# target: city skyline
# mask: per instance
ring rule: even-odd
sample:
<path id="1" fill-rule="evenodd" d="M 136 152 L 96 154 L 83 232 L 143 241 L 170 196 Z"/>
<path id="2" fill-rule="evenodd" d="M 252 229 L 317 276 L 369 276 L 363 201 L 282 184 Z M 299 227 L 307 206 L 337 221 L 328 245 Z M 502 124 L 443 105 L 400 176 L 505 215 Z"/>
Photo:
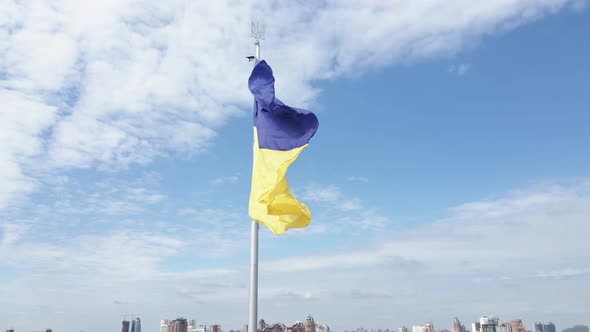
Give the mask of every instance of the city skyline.
<path id="1" fill-rule="evenodd" d="M 156 332 L 162 319 L 188 318 L 239 331 L 248 320 L 250 225 L 248 209 L 252 169 L 253 100 L 247 84 L 254 65 L 245 58 L 255 53 L 250 31 L 251 21 L 262 21 L 267 28 L 260 52 L 276 78 L 276 94 L 283 102 L 315 113 L 321 126 L 303 155 L 290 166 L 288 177 L 291 192 L 311 209 L 311 225 L 278 236 L 261 227 L 258 314 L 270 324 L 312 317 L 335 332 L 371 326 L 421 332 L 452 331 L 455 316 L 466 330 L 488 312 L 503 319 L 496 332 L 532 330 L 534 322 L 553 322 L 557 328 L 588 323 L 590 290 L 590 170 L 590 95 L 588 91 L 590 72 L 590 0 L 535 0 L 294 1 L 102 0 L 2 0 L 0 7 L 0 325 L 21 332 L 50 327 L 57 332 L 121 331 L 123 315 L 139 317 L 142 332 Z"/>
<path id="2" fill-rule="evenodd" d="M 497 332 L 513 332 L 517 331 L 536 332 L 561 331 L 551 322 L 532 322 L 532 329 L 527 329 L 522 319 L 516 318 L 512 318 L 508 320 L 503 320 L 493 315 L 485 315 L 480 317 L 477 322 L 471 322 L 479 326 L 494 325 L 490 331 Z M 240 329 L 223 329 L 221 325 L 217 324 L 212 324 L 207 328 L 207 324 L 197 324 L 197 320 L 179 317 L 173 320 L 160 320 L 160 332 L 222 332 L 226 331 L 235 332 L 248 332 L 248 325 L 246 324 Z M 296 327 L 300 324 L 302 331 L 309 332 L 337 332 L 334 330 L 330 330 L 329 326 L 316 323 L 312 316 L 309 314 L 305 320 L 295 320 L 291 326 L 284 322 L 278 322 L 268 323 L 262 318 L 260 319 L 257 327 L 258 331 L 267 332 L 275 331 L 280 332 L 296 332 Z M 450 326 L 444 326 L 436 330 L 432 321 L 428 321 L 422 325 L 411 324 L 413 331 L 419 331 L 430 330 L 434 332 L 446 331 L 452 332 L 457 330 L 467 332 L 480 332 L 479 329 L 466 330 L 465 325 L 461 323 L 458 317 L 455 317 Z M 396 328 L 371 327 L 366 329 L 362 327 L 352 329 L 344 329 L 344 331 L 361 332 L 367 331 L 376 332 L 384 332 L 395 331 Z M 560 330 L 563 332 L 574 330 L 580 332 L 586 332 L 588 326 L 579 324 L 572 327 L 566 327 Z M 407 327 L 403 325 L 397 328 L 398 332 L 403 332 L 407 331 Z M 183 328 L 175 330 L 177 326 L 182 324 Z M 280 330 L 275 330 L 276 326 Z"/>
<path id="3" fill-rule="evenodd" d="M 524 329 L 525 332 L 544 332 L 559 331 L 553 322 L 533 322 L 531 331 L 526 329 L 523 320 L 518 318 L 507 320 L 502 320 L 496 316 L 492 315 L 485 315 L 480 317 L 477 322 L 472 322 L 472 326 L 482 326 L 491 325 L 494 327 L 488 331 L 499 332 L 514 332 Z M 224 330 L 220 324 L 198 324 L 197 320 L 180 317 L 172 320 L 160 319 L 159 332 L 248 332 L 248 326 L 246 323 L 242 329 L 234 329 Z M 259 321 L 257 328 L 259 332 L 337 332 L 334 330 L 330 330 L 329 326 L 316 323 L 314 318 L 309 314 L 305 320 L 295 320 L 293 325 L 289 326 L 281 322 L 276 322 L 269 325 L 262 317 Z M 428 321 L 423 325 L 411 325 L 414 331 L 420 331 L 427 330 L 435 332 L 452 332 L 456 330 L 471 332 L 480 332 L 479 327 L 470 331 L 465 329 L 465 325 L 461 323 L 457 316 L 452 321 L 450 330 L 445 327 L 436 330 L 432 321 Z M 135 328 L 137 332 L 141 332 L 141 325 L 140 318 L 136 317 L 128 321 L 123 318 L 122 325 L 122 332 L 132 332 L 131 328 Z M 395 331 L 396 329 L 384 328 L 370 328 L 366 329 L 361 327 L 352 330 L 344 329 L 343 332 L 385 332 Z M 563 332 L 588 332 L 590 328 L 586 325 L 578 324 L 571 327 L 566 327 L 561 330 Z M 407 332 L 407 327 L 403 325 L 397 328 L 398 332 Z M 52 332 L 52 329 L 46 329 L 38 332 Z M 16 332 L 11 327 L 5 332 Z"/>

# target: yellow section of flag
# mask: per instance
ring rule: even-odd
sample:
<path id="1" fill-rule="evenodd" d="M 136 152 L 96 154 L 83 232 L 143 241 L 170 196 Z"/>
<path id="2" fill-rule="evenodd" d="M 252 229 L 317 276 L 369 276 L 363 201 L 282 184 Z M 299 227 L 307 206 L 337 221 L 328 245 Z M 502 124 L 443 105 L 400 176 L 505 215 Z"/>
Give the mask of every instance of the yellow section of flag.
<path id="1" fill-rule="evenodd" d="M 286 177 L 286 170 L 308 144 L 289 150 L 283 151 L 259 148 L 257 130 L 254 126 L 253 166 L 251 190 L 249 204 L 249 213 L 250 217 L 268 227 L 274 234 L 279 235 L 291 228 L 303 228 L 310 224 L 311 213 L 308 207 L 299 201 L 291 194 Z"/>

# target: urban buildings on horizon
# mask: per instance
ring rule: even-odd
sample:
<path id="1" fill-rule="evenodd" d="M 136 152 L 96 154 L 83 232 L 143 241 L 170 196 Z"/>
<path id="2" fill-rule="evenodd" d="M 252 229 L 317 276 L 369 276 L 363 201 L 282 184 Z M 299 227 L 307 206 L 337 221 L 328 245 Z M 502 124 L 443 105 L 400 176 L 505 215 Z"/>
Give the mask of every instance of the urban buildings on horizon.
<path id="1" fill-rule="evenodd" d="M 122 325 L 121 332 L 141 332 L 141 321 L 139 317 L 135 318 L 132 318 L 132 320 L 128 321 L 124 318 L 122 322 Z"/>
<path id="2" fill-rule="evenodd" d="M 534 325 L 534 332 L 556 332 L 556 328 L 554 324 L 551 322 L 549 322 L 545 324 L 539 322 L 535 322 Z"/>
<path id="3" fill-rule="evenodd" d="M 534 322 L 531 329 L 527 330 L 525 325 L 521 319 L 513 319 L 509 321 L 504 321 L 492 315 L 483 316 L 476 322 L 471 323 L 471 330 L 467 330 L 465 325 L 461 324 L 460 320 L 456 316 L 453 320 L 452 326 L 450 330 L 446 329 L 435 329 L 433 323 L 429 321 L 423 325 L 413 325 L 410 331 L 413 332 L 558 332 L 555 324 L 551 322 L 544 323 Z M 584 325 L 576 325 L 569 328 L 563 329 L 562 332 L 590 332 L 588 326 Z M 361 327 L 354 330 L 344 330 L 344 332 L 390 332 L 390 329 L 365 329 Z M 402 326 L 397 329 L 397 332 L 408 332 L 409 329 L 405 326 Z"/>
<path id="4" fill-rule="evenodd" d="M 207 332 L 207 325 L 197 325 L 196 320 L 188 320 L 181 317 L 174 320 L 160 320 L 160 332 Z M 220 325 L 210 325 L 210 332 L 220 332 L 221 330 Z"/>
<path id="5" fill-rule="evenodd" d="M 513 319 L 508 321 L 504 321 L 493 315 L 487 315 L 481 317 L 479 321 L 471 323 L 471 330 L 467 330 L 465 325 L 460 322 L 459 318 L 455 317 L 452 322 L 452 326 L 450 330 L 446 329 L 440 329 L 436 330 L 431 320 L 422 325 L 413 325 L 411 332 L 557 332 L 555 324 L 551 322 L 544 323 L 534 322 L 531 330 L 527 330 L 524 323 L 521 319 Z M 330 332 L 329 326 L 316 323 L 312 316 L 308 315 L 305 321 L 296 321 L 291 327 L 281 323 L 268 324 L 263 318 L 259 320 L 256 332 Z M 160 325 L 160 332 L 225 332 L 220 325 L 214 324 L 209 326 L 205 325 L 197 325 L 195 320 L 188 320 L 184 318 L 178 318 L 174 320 L 161 320 Z M 588 326 L 584 325 L 576 325 L 569 328 L 563 329 L 562 332 L 590 332 Z M 344 330 L 344 332 L 395 332 L 396 329 L 373 329 L 367 330 L 363 328 L 358 328 L 354 330 Z M 250 332 L 246 323 L 241 330 L 229 330 L 226 332 Z M 405 326 L 400 326 L 396 332 L 409 332 L 409 329 Z"/>
<path id="6" fill-rule="evenodd" d="M 258 332 L 330 332 L 330 328 L 326 325 L 317 324 L 311 315 L 308 315 L 305 321 L 296 321 L 294 325 L 288 326 L 282 323 L 268 324 L 262 319 L 260 319 L 257 329 Z M 207 327 L 207 325 L 197 325 L 195 320 L 188 320 L 184 318 L 178 318 L 174 320 L 160 320 L 160 332 L 224 332 L 221 325 L 213 324 Z M 245 324 L 242 330 L 230 330 L 227 332 L 248 332 L 248 324 Z"/>
<path id="7" fill-rule="evenodd" d="M 524 323 L 521 319 L 513 319 L 509 321 L 503 321 L 492 315 L 481 317 L 478 322 L 471 323 L 471 330 L 467 330 L 456 316 L 453 320 L 451 330 L 443 329 L 436 330 L 433 323 L 430 320 L 423 325 L 413 325 L 411 332 L 557 332 L 555 324 L 551 322 L 544 323 L 534 322 L 531 330 L 527 330 Z M 260 319 L 257 328 L 257 332 L 330 332 L 329 326 L 316 323 L 312 316 L 310 314 L 304 321 L 296 321 L 291 327 L 281 323 L 268 324 L 264 319 Z M 188 320 L 182 317 L 174 320 L 160 320 L 160 332 L 225 332 L 220 325 L 216 324 L 208 325 L 197 325 L 196 320 Z M 139 317 L 131 322 L 123 321 L 122 332 L 141 332 L 141 327 Z M 563 329 L 562 332 L 590 332 L 589 327 L 585 325 L 576 325 L 569 328 Z M 358 328 L 355 330 L 344 330 L 344 332 L 393 332 L 396 330 L 384 329 L 373 329 L 367 330 L 363 328 Z M 248 324 L 245 324 L 241 330 L 230 330 L 226 332 L 249 332 Z M 407 326 L 402 326 L 397 329 L 397 332 L 409 332 Z M 12 329 L 5 332 L 15 332 Z"/>
<path id="8" fill-rule="evenodd" d="M 558 332 L 555 324 L 551 322 L 544 323 L 534 322 L 532 326 L 532 330 L 527 330 L 521 319 L 513 319 L 509 321 L 502 321 L 496 317 L 491 316 L 482 316 L 479 321 L 471 323 L 471 331 L 465 329 L 465 325 L 461 324 L 458 318 L 454 318 L 451 330 L 441 329 L 435 330 L 432 322 L 430 321 L 423 325 L 414 325 L 411 332 L 527 332 Z M 317 324 L 310 314 L 305 321 L 296 321 L 295 324 L 289 327 L 282 323 L 268 324 L 262 319 L 259 321 L 258 332 L 330 332 L 330 328 L 326 325 Z M 184 318 L 178 318 L 174 320 L 160 320 L 160 332 L 224 332 L 220 325 L 214 324 L 209 326 L 205 325 L 197 325 L 196 320 L 188 320 Z M 122 332 L 141 332 L 141 321 L 138 317 L 130 321 L 122 320 Z M 562 332 L 590 332 L 589 326 L 585 325 L 579 324 L 563 329 Z M 363 328 L 359 328 L 355 330 L 344 330 L 344 332 L 395 332 L 395 329 L 373 329 L 367 330 Z M 241 330 L 230 330 L 227 332 L 248 332 L 248 326 L 246 323 Z M 408 332 L 407 326 L 402 326 L 397 329 L 397 332 Z M 25 332 L 52 332 L 52 328 L 39 331 L 22 331 Z M 21 332 L 9 327 L 5 332 Z"/>
<path id="9" fill-rule="evenodd" d="M 585 325 L 575 325 L 575 326 L 568 328 L 562 330 L 562 332 L 590 332 L 589 327 Z"/>

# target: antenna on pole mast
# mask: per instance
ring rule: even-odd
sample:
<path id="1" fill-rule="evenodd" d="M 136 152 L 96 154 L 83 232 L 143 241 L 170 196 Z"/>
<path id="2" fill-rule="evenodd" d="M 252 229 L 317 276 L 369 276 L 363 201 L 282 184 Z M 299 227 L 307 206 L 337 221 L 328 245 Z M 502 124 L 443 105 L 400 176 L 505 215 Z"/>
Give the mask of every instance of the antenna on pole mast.
<path id="1" fill-rule="evenodd" d="M 251 24 L 251 37 L 255 38 L 256 54 L 253 56 L 247 56 L 247 60 L 251 61 L 255 59 L 260 60 L 260 41 L 265 39 L 265 27 L 262 23 L 252 21 Z"/>
<path id="2" fill-rule="evenodd" d="M 251 26 L 251 35 L 256 41 L 258 44 L 260 40 L 264 40 L 265 34 L 265 28 L 264 24 L 257 22 L 252 21 Z"/>

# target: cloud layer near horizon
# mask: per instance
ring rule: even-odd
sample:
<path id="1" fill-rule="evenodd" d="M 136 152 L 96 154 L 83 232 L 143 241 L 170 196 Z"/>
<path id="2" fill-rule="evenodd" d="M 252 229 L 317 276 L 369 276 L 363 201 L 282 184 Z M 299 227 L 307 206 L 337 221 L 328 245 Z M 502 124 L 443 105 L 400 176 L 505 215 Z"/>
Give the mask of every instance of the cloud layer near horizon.
<path id="1" fill-rule="evenodd" d="M 261 262 L 261 311 L 268 320 L 290 322 L 294 314 L 312 312 L 325 323 L 335 326 L 357 323 L 388 327 L 391 313 L 396 312 L 396 324 L 412 324 L 424 320 L 424 312 L 415 312 L 424 297 L 431 301 L 429 308 L 440 307 L 440 312 L 428 310 L 430 319 L 440 326 L 445 324 L 449 314 L 460 313 L 470 319 L 491 311 L 506 319 L 519 317 L 531 322 L 546 310 L 556 322 L 568 321 L 584 313 L 583 299 L 590 295 L 587 283 L 590 276 L 588 233 L 590 209 L 590 183 L 583 179 L 574 183 L 546 184 L 516 190 L 495 198 L 469 202 L 450 208 L 446 217 L 411 229 L 394 231 L 379 230 L 381 235 L 369 243 L 349 244 L 345 251 L 299 247 L 300 252 Z M 106 327 L 115 326 L 111 319 L 127 309 L 140 310 L 147 323 L 156 325 L 157 319 L 197 311 L 200 317 L 239 328 L 247 295 L 247 241 L 234 232 L 228 232 L 227 225 L 239 219 L 236 215 L 221 211 L 196 211 L 181 209 L 178 213 L 189 218 L 191 222 L 151 223 L 149 227 L 138 221 L 130 220 L 100 231 L 73 234 L 63 231 L 65 225 L 48 221 L 49 225 L 34 222 L 43 217 L 44 209 L 29 212 L 29 219 L 3 223 L 0 241 L 0 262 L 16 273 L 0 284 L 0 306 L 3 310 L 0 319 L 26 326 L 27 316 L 32 314 L 52 323 L 54 328 L 67 326 L 58 321 L 61 313 L 80 318 L 94 311 L 93 323 Z M 290 241 L 300 241 L 292 234 L 278 243 L 264 236 L 261 243 L 263 256 L 274 250 L 286 250 Z M 96 215 L 95 211 L 80 211 L 81 221 L 66 226 L 79 227 L 87 216 Z M 200 266 L 191 264 L 195 259 L 176 264 L 189 257 L 199 257 Z M 308 233 L 308 240 L 321 240 L 321 235 Z M 224 263 L 213 263 L 208 259 L 232 258 Z M 349 319 L 342 319 L 341 312 L 349 312 Z M 226 248 L 222 253 L 208 248 Z M 323 229 L 321 220 L 314 226 Z M 80 308 L 75 303 L 87 303 Z"/>

